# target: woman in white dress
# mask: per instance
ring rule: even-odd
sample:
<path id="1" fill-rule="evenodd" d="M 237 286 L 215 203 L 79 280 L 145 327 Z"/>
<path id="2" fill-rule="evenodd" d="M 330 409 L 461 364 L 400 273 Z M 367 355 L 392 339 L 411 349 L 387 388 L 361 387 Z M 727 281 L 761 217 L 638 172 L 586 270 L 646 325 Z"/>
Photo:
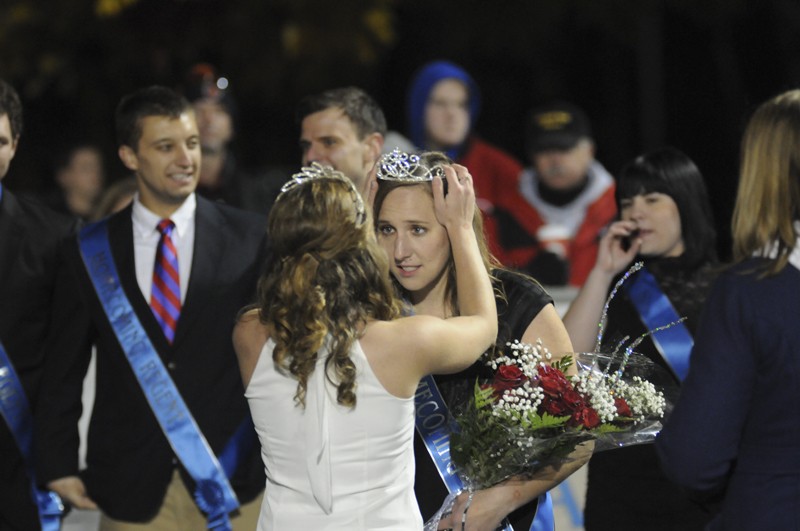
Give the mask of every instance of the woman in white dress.
<path id="1" fill-rule="evenodd" d="M 259 283 L 257 307 L 245 313 L 234 331 L 234 342 L 265 465 L 267 482 L 258 530 L 278 531 L 286 529 L 397 530 L 422 529 L 422 521 L 413 492 L 414 462 L 413 452 L 414 394 L 421 376 L 431 373 L 453 373 L 468 367 L 490 346 L 497 332 L 496 312 L 490 280 L 483 265 L 472 223 L 475 199 L 471 179 L 465 167 L 454 165 L 445 168 L 448 192 L 445 196 L 443 179 L 436 179 L 433 187 L 438 221 L 447 229 L 456 266 L 461 316 L 445 320 L 429 316 L 403 317 L 391 285 L 385 254 L 378 246 L 363 201 L 351 183 L 339 172 L 315 164 L 296 175 L 284 186 L 270 214 L 269 229 L 273 254 Z"/>

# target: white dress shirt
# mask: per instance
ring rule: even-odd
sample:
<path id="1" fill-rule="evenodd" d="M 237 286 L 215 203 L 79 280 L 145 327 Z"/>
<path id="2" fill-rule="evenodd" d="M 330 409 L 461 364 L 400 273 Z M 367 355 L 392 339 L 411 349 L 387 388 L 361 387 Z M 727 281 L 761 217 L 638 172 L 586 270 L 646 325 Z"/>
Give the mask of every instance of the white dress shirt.
<path id="1" fill-rule="evenodd" d="M 132 214 L 133 234 L 135 269 L 137 281 L 145 300 L 149 303 L 151 294 L 153 273 L 157 248 L 161 235 L 156 227 L 162 218 L 145 207 L 140 201 L 138 193 L 134 196 Z M 181 303 L 185 301 L 190 275 L 194 248 L 196 201 L 195 195 L 191 194 L 184 202 L 170 217 L 175 225 L 171 238 L 177 251 L 180 279 Z"/>

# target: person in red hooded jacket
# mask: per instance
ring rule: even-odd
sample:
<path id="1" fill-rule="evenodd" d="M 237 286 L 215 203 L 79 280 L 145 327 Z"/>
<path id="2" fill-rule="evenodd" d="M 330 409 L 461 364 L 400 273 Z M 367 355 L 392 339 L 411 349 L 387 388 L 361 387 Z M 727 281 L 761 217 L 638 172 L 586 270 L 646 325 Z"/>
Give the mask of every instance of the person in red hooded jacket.
<path id="1" fill-rule="evenodd" d="M 415 73 L 408 90 L 407 112 L 409 129 L 408 137 L 415 146 L 423 151 L 430 150 L 443 152 L 456 162 L 469 168 L 472 175 L 477 202 L 484 218 L 484 231 L 490 251 L 502 264 L 511 266 L 504 241 L 513 241 L 516 237 L 502 233 L 501 220 L 509 216 L 497 207 L 504 195 L 518 195 L 517 181 L 523 168 L 521 163 L 509 154 L 477 136 L 473 130 L 479 114 L 481 101 L 479 89 L 475 81 L 462 67 L 447 61 L 434 61 L 424 65 Z M 513 231 L 521 230 L 518 224 L 505 224 Z"/>

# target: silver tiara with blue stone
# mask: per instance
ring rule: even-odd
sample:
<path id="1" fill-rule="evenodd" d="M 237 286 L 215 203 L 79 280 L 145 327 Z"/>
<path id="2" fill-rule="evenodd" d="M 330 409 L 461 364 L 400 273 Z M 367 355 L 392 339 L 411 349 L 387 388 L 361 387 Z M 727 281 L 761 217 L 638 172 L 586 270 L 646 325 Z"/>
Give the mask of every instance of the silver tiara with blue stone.
<path id="1" fill-rule="evenodd" d="M 379 159 L 376 174 L 378 179 L 389 181 L 396 181 L 413 183 L 420 182 L 429 182 L 435 177 L 445 178 L 444 169 L 440 166 L 436 166 L 429 168 L 421 163 L 418 155 L 405 153 L 396 148 L 389 153 L 385 154 Z"/>
<path id="2" fill-rule="evenodd" d="M 281 198 L 283 194 L 299 186 L 318 180 L 336 180 L 346 183 L 349 187 L 355 206 L 357 214 L 356 221 L 359 226 L 366 220 L 366 211 L 363 199 L 351 180 L 342 173 L 327 165 L 322 165 L 317 162 L 312 162 L 310 166 L 303 166 L 300 171 L 292 175 L 291 179 L 284 184 L 281 188 L 277 199 Z"/>

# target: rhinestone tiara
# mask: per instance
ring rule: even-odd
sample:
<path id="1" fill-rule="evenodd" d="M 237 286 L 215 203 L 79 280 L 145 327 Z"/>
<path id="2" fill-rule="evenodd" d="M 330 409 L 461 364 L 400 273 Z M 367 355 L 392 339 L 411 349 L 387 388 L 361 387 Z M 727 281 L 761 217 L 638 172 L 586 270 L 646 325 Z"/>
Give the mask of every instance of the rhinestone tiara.
<path id="1" fill-rule="evenodd" d="M 413 182 L 428 182 L 432 181 L 434 177 L 444 177 L 444 171 L 440 166 L 436 166 L 429 168 L 422 164 L 418 155 L 405 153 L 396 148 L 389 153 L 383 155 L 379 160 L 376 175 L 378 179 L 390 181 Z"/>
<path id="2" fill-rule="evenodd" d="M 297 187 L 316 180 L 335 180 L 344 182 L 348 185 L 355 204 L 357 215 L 356 220 L 358 225 L 363 224 L 366 219 L 366 211 L 364 202 L 360 194 L 351 180 L 342 173 L 327 165 L 322 165 L 316 162 L 312 162 L 310 166 L 303 166 L 300 171 L 292 175 L 291 179 L 284 184 L 281 188 L 277 199 L 281 198 L 283 194 Z"/>

